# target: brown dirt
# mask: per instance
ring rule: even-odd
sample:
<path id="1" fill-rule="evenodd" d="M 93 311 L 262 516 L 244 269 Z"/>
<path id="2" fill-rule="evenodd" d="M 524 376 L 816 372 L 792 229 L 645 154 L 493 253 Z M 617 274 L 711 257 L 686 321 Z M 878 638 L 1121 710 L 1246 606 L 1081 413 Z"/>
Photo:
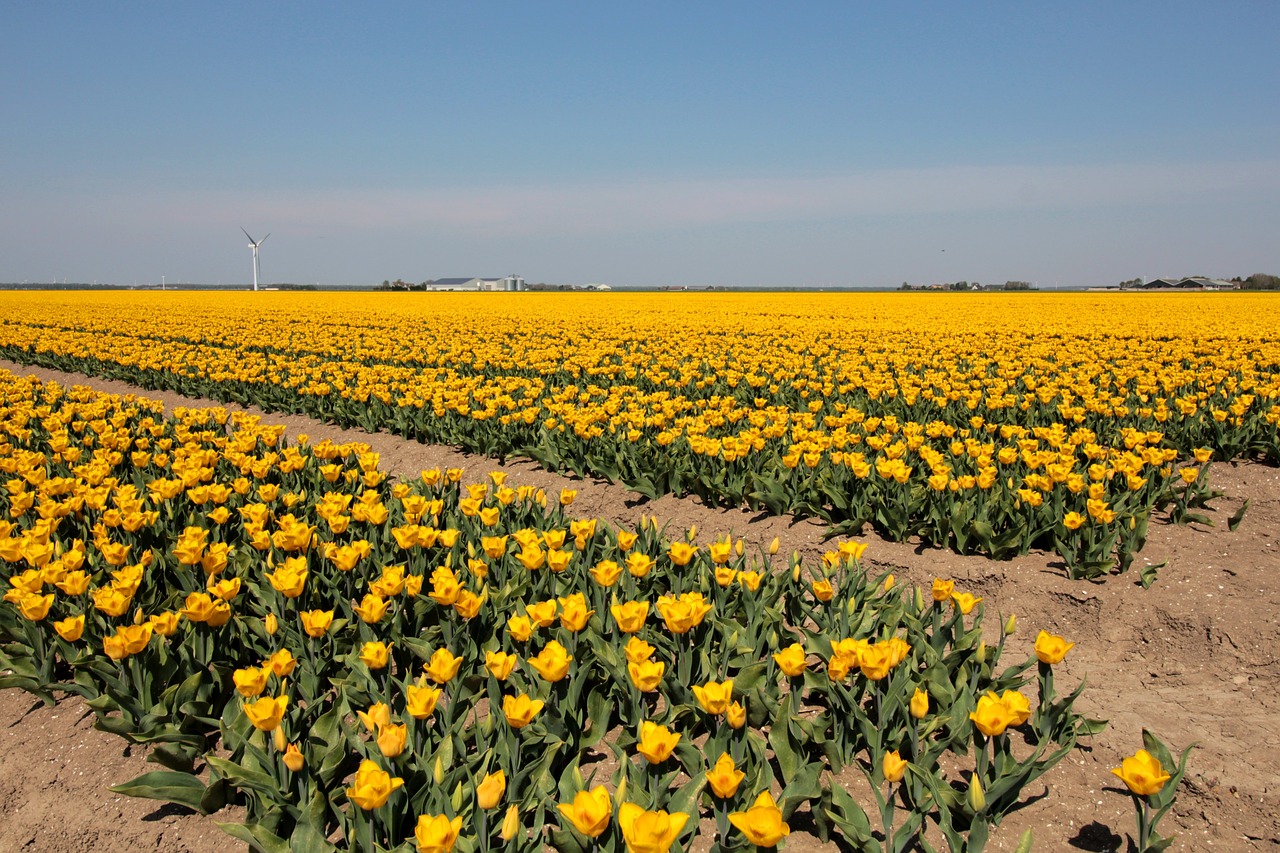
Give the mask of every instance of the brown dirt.
<path id="1" fill-rule="evenodd" d="M 901 580 L 927 585 L 936 575 L 983 596 L 989 613 L 1018 614 L 1020 646 L 1028 651 L 1038 629 L 1061 634 L 1078 643 L 1058 670 L 1059 686 L 1089 681 L 1078 708 L 1089 716 L 1109 719 L 1111 725 L 1028 790 L 1029 803 L 996 829 L 988 850 L 1012 850 L 1024 828 L 1034 829 L 1037 850 L 1122 851 L 1133 828 L 1132 804 L 1108 770 L 1141 746 L 1141 731 L 1148 727 L 1175 751 L 1196 742 L 1178 801 L 1160 829 L 1179 834 L 1174 849 L 1244 851 L 1280 849 L 1280 625 L 1280 470 L 1252 464 L 1216 465 L 1212 483 L 1226 494 L 1214 504 L 1214 526 L 1154 524 L 1139 562 L 1168 562 L 1149 591 L 1137 585 L 1136 571 L 1094 584 L 1068 580 L 1053 555 L 1035 554 L 1001 563 L 874 538 L 864 560 L 873 571 L 893 570 Z M 92 849 L 145 849 L 210 852 L 244 849 L 213 825 L 235 814 L 204 818 L 174 807 L 112 795 L 106 788 L 154 768 L 115 736 L 93 730 L 81 704 L 69 698 L 51 709 L 15 690 L 0 691 L 0 849 L 47 852 Z M 683 531 L 696 523 L 702 542 L 727 532 L 761 546 L 780 535 L 784 554 L 796 549 L 810 561 L 825 551 L 821 524 L 710 506 L 688 499 L 645 500 L 618 485 L 551 475 L 526 461 L 503 465 L 515 482 L 578 490 L 576 514 L 634 525 L 644 513 Z M 459 465 L 476 476 L 501 467 L 482 457 L 384 435 L 342 430 L 305 418 L 263 414 L 269 422 L 286 424 L 290 433 L 369 442 L 391 473 L 412 476 L 424 468 Z M 219 404 L 0 361 L 0 367 L 24 375 L 161 399 L 168 407 Z M 794 853 L 835 848 L 796 832 L 785 847 Z M 1252 504 L 1242 524 L 1232 533 L 1225 521 L 1248 498 Z"/>

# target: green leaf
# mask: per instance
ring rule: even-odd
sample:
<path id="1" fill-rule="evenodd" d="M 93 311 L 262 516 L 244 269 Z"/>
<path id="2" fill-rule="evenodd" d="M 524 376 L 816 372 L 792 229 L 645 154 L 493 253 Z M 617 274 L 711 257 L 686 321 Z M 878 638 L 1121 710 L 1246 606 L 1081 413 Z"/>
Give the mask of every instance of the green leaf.
<path id="1" fill-rule="evenodd" d="M 1146 566 L 1142 569 L 1140 576 L 1140 583 L 1144 589 L 1148 589 L 1157 581 L 1157 571 L 1167 565 L 1167 561 L 1163 561 L 1158 564 Z"/>
<path id="2" fill-rule="evenodd" d="M 110 791 L 134 797 L 153 799 L 183 805 L 196 811 L 201 811 L 206 787 L 195 775 L 169 770 L 147 772 L 129 782 L 110 787 Z"/>
<path id="3" fill-rule="evenodd" d="M 1241 507 L 1228 519 L 1228 527 L 1229 531 L 1234 532 L 1241 522 L 1250 506 L 1250 499 L 1245 499 Z"/>

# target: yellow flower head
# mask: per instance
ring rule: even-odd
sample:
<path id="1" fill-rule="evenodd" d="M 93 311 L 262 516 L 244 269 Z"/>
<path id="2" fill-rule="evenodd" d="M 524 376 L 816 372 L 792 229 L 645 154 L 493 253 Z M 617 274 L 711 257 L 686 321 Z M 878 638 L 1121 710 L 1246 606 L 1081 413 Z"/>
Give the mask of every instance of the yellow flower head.
<path id="1" fill-rule="evenodd" d="M 1060 663 L 1075 644 L 1074 642 L 1067 642 L 1063 637 L 1051 634 L 1045 631 L 1041 630 L 1037 636 L 1034 647 L 1037 658 L 1043 663 L 1051 665 Z"/>
<path id="2" fill-rule="evenodd" d="M 688 820 L 689 815 L 681 812 L 669 813 L 665 811 L 648 812 L 634 803 L 626 802 L 619 807 L 618 821 L 628 853 L 667 853 L 680 834 Z"/>
<path id="3" fill-rule="evenodd" d="M 782 813 L 769 792 L 765 791 L 759 795 L 752 806 L 745 811 L 730 813 L 729 820 L 751 843 L 759 847 L 769 848 L 775 846 L 790 833 L 789 825 L 783 820 Z"/>
<path id="4" fill-rule="evenodd" d="M 1139 796 L 1151 796 L 1160 792 L 1171 777 L 1165 770 L 1159 761 L 1146 750 L 1141 748 L 1135 755 L 1123 759 L 1121 767 L 1112 769 L 1112 773 L 1122 780 L 1133 794 Z"/>
<path id="5" fill-rule="evenodd" d="M 601 784 L 588 791 L 578 791 L 571 803 L 557 804 L 557 808 L 572 824 L 577 831 L 588 838 L 598 838 L 608 827 L 612 812 L 612 803 L 608 790 Z"/>
<path id="6" fill-rule="evenodd" d="M 373 761 L 365 759 L 360 765 L 355 775 L 352 786 L 346 789 L 347 796 L 355 805 L 366 811 L 379 808 L 385 804 L 392 793 L 403 785 L 403 778 L 391 777 L 389 773 L 379 768 Z"/>

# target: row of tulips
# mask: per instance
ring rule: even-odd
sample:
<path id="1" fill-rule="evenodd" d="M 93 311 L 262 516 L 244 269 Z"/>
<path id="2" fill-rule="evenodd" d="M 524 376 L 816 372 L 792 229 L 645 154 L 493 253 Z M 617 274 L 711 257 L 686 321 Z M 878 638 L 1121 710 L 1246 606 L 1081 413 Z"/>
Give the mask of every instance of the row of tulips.
<path id="1" fill-rule="evenodd" d="M 13 320 L 0 326 L 0 352 L 19 361 L 119 378 L 141 384 L 450 444 L 493 456 L 524 455 L 549 468 L 606 477 L 649 495 L 694 494 L 713 501 L 824 518 L 842 535 L 857 535 L 868 526 L 894 541 L 916 536 L 929 544 L 1004 559 L 1039 548 L 1058 552 L 1072 577 L 1090 578 L 1128 568 L 1144 544 L 1151 514 L 1167 510 L 1175 521 L 1204 520 L 1209 463 L 1256 455 L 1280 463 L 1280 356 L 1265 324 L 1247 334 L 1204 336 L 1203 325 L 1133 328 L 1088 306 L 1076 326 L 1101 329 L 1102 341 L 1063 326 L 1051 346 L 1019 329 L 1018 322 L 1046 323 L 1022 300 L 973 297 L 965 305 L 990 311 L 992 341 L 966 336 L 923 340 L 920 330 L 875 323 L 875 339 L 826 326 L 856 306 L 829 299 L 789 300 L 816 330 L 777 332 L 765 297 L 729 297 L 751 324 L 744 330 L 725 324 L 721 305 L 703 334 L 673 336 L 666 311 L 650 326 L 576 337 L 574 323 L 559 329 L 564 301 L 529 296 L 510 317 L 489 300 L 450 314 L 447 325 L 431 316 L 418 325 L 330 295 L 320 307 L 295 293 L 264 312 L 238 295 L 206 295 L 158 327 L 139 316 L 147 297 L 94 313 L 49 297 L 14 305 Z M 1080 314 L 1082 301 L 1036 297 L 1051 316 Z M 457 349 L 458 329 L 469 323 L 490 342 Z M 625 314 L 647 318 L 658 306 L 631 295 Z M 909 305 L 936 327 L 947 324 L 928 300 Z M 1264 299 L 1249 306 L 1260 317 L 1275 315 L 1275 304 Z M 530 316 L 556 330 L 530 336 Z M 395 303 L 409 317 L 422 301 Z M 351 327 L 367 331 L 353 347 Z"/>
<path id="2" fill-rule="evenodd" d="M 426 471 L 411 481 L 391 482 L 362 444 L 286 443 L 279 428 L 219 410 L 177 410 L 171 418 L 146 401 L 19 379 L 0 371 L 0 637 L 0 685 L 22 687 L 51 701 L 58 690 L 84 696 L 100 727 L 152 747 L 151 760 L 163 766 L 115 789 L 214 812 L 233 797 L 246 805 L 245 821 L 222 826 L 260 851 L 533 849 L 661 851 L 690 845 L 705 817 L 718 850 L 776 847 L 799 812 L 822 840 L 839 837 L 855 850 L 979 849 L 1029 786 L 1102 725 L 1072 710 L 1082 687 L 1060 694 L 1052 674 L 1073 644 L 1042 631 L 1020 660 L 1005 661 L 1018 626 L 1012 616 L 984 643 L 982 599 L 940 578 L 928 589 L 909 588 L 861 569 L 862 544 L 844 540 L 816 566 L 747 550 L 741 541 L 666 535 L 653 518 L 619 531 L 572 515 L 573 496 L 508 485 L 500 472 L 471 483 L 462 470 Z"/>

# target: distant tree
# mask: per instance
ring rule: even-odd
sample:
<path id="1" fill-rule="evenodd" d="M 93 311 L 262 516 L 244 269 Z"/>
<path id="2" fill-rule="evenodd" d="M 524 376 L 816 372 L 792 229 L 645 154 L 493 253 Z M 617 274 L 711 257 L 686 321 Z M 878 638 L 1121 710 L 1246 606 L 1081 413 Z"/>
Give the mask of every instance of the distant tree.
<path id="1" fill-rule="evenodd" d="M 1141 287 L 1145 283 L 1141 277 L 1120 282 L 1118 286 L 1121 288 L 1126 288 Z"/>
<path id="2" fill-rule="evenodd" d="M 1250 290 L 1273 290 L 1280 289 L 1280 276 L 1260 273 L 1256 273 L 1247 277 L 1241 284 L 1241 289 Z"/>
<path id="3" fill-rule="evenodd" d="M 1025 291 L 1033 289 L 1031 282 L 1021 281 L 1011 281 L 1013 280 L 1005 282 L 1003 289 L 1007 291 Z"/>

